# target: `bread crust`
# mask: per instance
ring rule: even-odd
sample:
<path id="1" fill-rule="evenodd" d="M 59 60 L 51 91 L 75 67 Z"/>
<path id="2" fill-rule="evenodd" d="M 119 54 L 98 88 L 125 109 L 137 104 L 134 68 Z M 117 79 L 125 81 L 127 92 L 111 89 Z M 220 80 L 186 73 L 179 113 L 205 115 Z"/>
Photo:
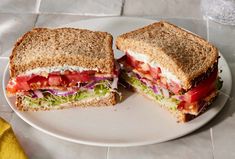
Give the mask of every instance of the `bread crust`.
<path id="1" fill-rule="evenodd" d="M 210 43 L 198 36 L 192 33 L 178 27 L 174 25 L 164 21 L 160 21 L 130 32 L 121 35 L 117 37 L 116 42 L 116 47 L 120 50 L 124 52 L 128 50 L 147 55 L 150 59 L 150 61 L 155 61 L 178 77 L 182 82 L 181 84 L 185 90 L 190 89 L 193 85 L 192 81 L 196 78 L 205 73 L 216 64 L 218 63 L 218 49 Z"/>
<path id="2" fill-rule="evenodd" d="M 40 111 L 53 110 L 57 109 L 57 110 L 61 109 L 65 109 L 75 107 L 84 107 L 97 106 L 95 107 L 104 106 L 112 106 L 116 104 L 117 103 L 116 98 L 116 96 L 114 92 L 111 92 L 109 95 L 101 97 L 100 99 L 95 98 L 91 100 L 87 101 L 88 100 L 76 101 L 69 103 L 65 103 L 57 107 L 51 108 L 46 107 L 42 106 L 38 107 L 40 108 L 34 108 L 28 107 L 28 106 L 23 104 L 22 101 L 23 97 L 21 96 L 17 96 L 16 99 L 16 106 L 18 110 L 25 111 Z"/>
<path id="3" fill-rule="evenodd" d="M 28 70 L 30 70 L 41 67 L 62 66 L 66 65 L 73 66 L 77 66 L 86 68 L 91 69 L 98 69 L 99 72 L 104 73 L 112 73 L 114 66 L 114 56 L 112 48 L 112 35 L 106 32 L 92 31 L 84 29 L 66 28 L 49 29 L 47 28 L 34 28 L 34 29 L 24 34 L 16 43 L 12 51 L 10 58 L 10 73 L 11 79 L 23 73 Z"/>

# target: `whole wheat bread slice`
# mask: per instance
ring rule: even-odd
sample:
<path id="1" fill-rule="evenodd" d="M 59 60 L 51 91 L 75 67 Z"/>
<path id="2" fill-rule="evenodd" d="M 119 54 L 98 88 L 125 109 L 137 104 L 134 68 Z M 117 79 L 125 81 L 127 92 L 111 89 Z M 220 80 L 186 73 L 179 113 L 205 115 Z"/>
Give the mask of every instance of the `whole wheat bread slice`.
<path id="1" fill-rule="evenodd" d="M 16 106 L 18 110 L 25 111 L 39 111 L 61 109 L 76 107 L 80 107 L 97 106 L 111 106 L 116 104 L 116 97 L 114 92 L 112 92 L 108 94 L 108 95 L 100 97 L 99 99 L 94 97 L 93 99 L 91 96 L 91 98 L 78 101 L 76 101 L 69 103 L 65 103 L 61 105 L 55 106 L 57 107 L 53 107 L 39 106 L 34 108 L 27 106 L 29 105 L 24 105 L 22 101 L 23 99 L 23 97 L 21 96 L 16 96 Z"/>
<path id="2" fill-rule="evenodd" d="M 182 85 L 184 89 L 189 90 L 193 85 L 193 80 L 201 75 L 206 74 L 208 70 L 213 69 L 218 62 L 218 52 L 217 48 L 202 38 L 198 36 L 167 22 L 161 21 L 144 27 L 124 34 L 117 37 L 116 44 L 117 48 L 124 52 L 128 50 L 147 55 L 151 61 L 155 61 L 178 77 L 182 81 Z"/>
<path id="3" fill-rule="evenodd" d="M 10 73 L 11 79 L 23 73 L 28 70 L 42 67 L 61 66 L 67 65 L 72 66 L 77 66 L 89 69 L 97 69 L 102 73 L 112 73 L 114 66 L 114 56 L 112 48 L 112 35 L 105 32 L 91 31 L 83 29 L 67 28 L 47 29 L 49 28 L 36 28 L 26 33 L 17 41 L 10 57 Z"/>

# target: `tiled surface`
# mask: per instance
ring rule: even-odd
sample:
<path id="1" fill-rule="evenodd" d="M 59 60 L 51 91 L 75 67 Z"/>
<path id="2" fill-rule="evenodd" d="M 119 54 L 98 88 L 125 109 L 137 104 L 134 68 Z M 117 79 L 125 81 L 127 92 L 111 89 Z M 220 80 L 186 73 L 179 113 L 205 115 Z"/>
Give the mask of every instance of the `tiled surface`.
<path id="1" fill-rule="evenodd" d="M 13 13 L 15 14 L 7 13 L 1 13 L 0 16 L 0 56 L 9 56 L 12 47 L 18 38 L 27 31 L 32 29 L 31 28 L 33 27 L 36 20 L 37 15 L 35 14 L 19 14 Z"/>
<path id="2" fill-rule="evenodd" d="M 0 83 L 0 112 L 5 112 L 3 113 L 13 112 L 11 108 L 9 106 L 5 98 L 3 93 L 3 89 L 4 87 L 2 85 L 3 82 L 2 81 L 3 74 L 5 69 L 8 62 L 8 59 L 6 58 L 1 58 L 0 56 L 0 78 L 1 76 Z"/>
<path id="3" fill-rule="evenodd" d="M 112 159 L 119 159 L 121 153 L 121 158 L 124 159 L 138 159 L 136 158 L 152 159 L 156 158 L 163 159 L 196 159 L 213 159 L 212 147 L 211 144 L 210 136 L 210 132 L 208 129 L 199 133 L 199 132 L 193 134 L 183 138 L 169 142 L 165 143 L 157 144 L 146 146 L 135 147 L 125 148 L 110 148 L 109 153 L 109 158 Z"/>
<path id="4" fill-rule="evenodd" d="M 0 12 L 13 13 L 34 13 L 38 11 L 39 3 L 40 5 L 40 0 L 1 0 L 0 3 Z"/>
<path id="5" fill-rule="evenodd" d="M 98 18 L 94 16 L 86 16 L 76 15 L 60 14 L 40 14 L 38 17 L 37 21 L 35 25 L 37 27 L 56 27 L 63 26 L 70 23 L 77 21 L 82 20 L 93 18 Z"/>
<path id="6" fill-rule="evenodd" d="M 180 18 L 182 19 L 174 18 L 164 18 L 164 20 L 168 21 L 176 25 L 186 29 L 190 31 L 199 35 L 205 39 L 207 39 L 207 28 L 206 21 L 201 19 L 188 19 Z"/>
<path id="7" fill-rule="evenodd" d="M 86 146 L 61 140 L 43 133 L 30 126 L 21 119 L 16 115 L 14 114 L 10 122 L 16 135 L 25 151 L 29 157 L 29 158 L 36 159 L 72 159 L 76 158 L 87 159 L 104 159 L 106 158 L 106 154 L 107 148 L 101 147 Z"/>
<path id="8" fill-rule="evenodd" d="M 71 1 L 65 0 L 41 0 L 40 11 L 40 12 L 53 13 L 59 13 L 57 12 L 64 13 L 76 14 L 85 15 L 91 15 L 100 16 L 107 15 L 105 16 L 112 15 L 119 15 L 121 14 L 122 0 L 89 0 L 83 1 L 85 0 L 69 0 Z"/>
<path id="9" fill-rule="evenodd" d="M 214 158 L 217 159 L 223 158 L 230 159 L 234 159 L 235 157 L 235 153 L 234 149 L 235 143 L 235 85 L 233 82 L 233 86 L 230 100 L 228 101 L 227 106 L 220 114 L 220 115 L 216 117 L 212 124 L 213 128 L 213 132 L 214 152 Z M 226 59 L 229 65 L 232 72 L 232 77 L 234 82 L 235 76 L 235 47 L 234 43 L 235 37 L 235 27 L 229 26 L 220 25 L 220 24 L 213 22 L 209 21 L 209 40 L 215 44 L 220 50 L 223 55 Z"/>
<path id="10" fill-rule="evenodd" d="M 200 0 L 147 0 L 149 1 L 141 0 L 89 0 L 85 1 L 79 0 L 42 0 L 41 5 L 39 0 L 1 0 L 0 5 L 0 56 L 9 56 L 9 51 L 17 38 L 34 26 L 43 27 L 53 27 L 62 26 L 75 21 L 92 18 L 99 16 L 116 16 L 121 14 L 129 16 L 147 17 L 153 19 L 164 19 L 198 34 L 205 38 L 209 37 L 209 40 L 218 47 L 228 62 L 232 72 L 233 79 L 235 79 L 235 47 L 234 43 L 235 37 L 235 27 L 221 25 L 210 21 L 209 23 L 209 34 L 207 34 L 207 25 L 206 21 L 202 20 L 202 15 L 200 7 Z M 235 110 L 235 84 L 233 87 L 231 97 L 226 106 L 218 116 L 203 128 L 190 135 L 170 142 L 145 146 L 124 148 L 110 148 L 108 152 L 107 146 L 104 148 L 81 145 L 68 142 L 52 137 L 37 130 L 27 124 L 14 114 L 7 104 L 2 91 L 2 79 L 0 81 L 0 116 L 12 124 L 14 131 L 30 158 L 36 159 L 43 158 L 107 158 L 112 159 L 121 158 L 125 159 L 140 158 L 146 159 L 161 158 L 165 159 L 176 158 L 185 159 L 189 158 L 196 159 L 198 158 L 203 159 L 218 159 L 222 158 L 231 159 L 235 158 L 235 153 L 234 149 L 235 143 L 235 118 L 234 114 Z M 2 78 L 4 70 L 8 60 L 0 58 L 0 77 Z M 37 13 L 40 11 L 38 18 L 36 14 L 23 14 L 26 13 Z"/>
<path id="11" fill-rule="evenodd" d="M 1 112 L 0 110 L 0 117 L 7 121 L 8 122 L 10 122 L 12 118 L 13 114 L 14 113 L 8 112 Z"/>
<path id="12" fill-rule="evenodd" d="M 123 14 L 127 16 L 146 16 L 153 15 L 159 17 L 170 17 L 193 18 L 201 18 L 202 16 L 201 10 L 200 7 L 200 0 L 146 0 L 125 0 Z"/>

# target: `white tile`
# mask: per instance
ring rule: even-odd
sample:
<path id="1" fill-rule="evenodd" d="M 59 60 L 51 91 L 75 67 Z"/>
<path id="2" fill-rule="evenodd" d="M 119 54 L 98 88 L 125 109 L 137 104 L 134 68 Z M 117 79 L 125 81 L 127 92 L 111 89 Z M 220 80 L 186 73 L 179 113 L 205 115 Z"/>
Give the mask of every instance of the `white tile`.
<path id="1" fill-rule="evenodd" d="M 67 13 L 85 15 L 93 15 L 97 16 L 104 15 L 110 16 L 108 15 L 120 15 L 121 11 L 122 4 L 122 0 L 85 0 L 87 1 L 79 0 L 69 0 L 71 1 L 65 0 L 42 0 L 41 3 L 40 8 L 40 12 L 53 13 Z"/>
<path id="2" fill-rule="evenodd" d="M 232 91 L 230 96 L 230 100 L 226 103 L 226 106 L 218 116 L 210 123 L 213 128 L 213 132 L 214 154 L 214 158 L 217 159 L 223 158 L 230 159 L 234 159 L 235 157 L 235 153 L 234 149 L 235 145 L 235 139 L 234 141 L 235 135 L 235 87 L 234 83 L 235 75 L 234 69 L 235 71 L 235 47 L 234 43 L 235 35 L 235 27 L 233 26 L 227 26 L 223 25 L 213 22 L 209 21 L 209 37 L 210 41 L 216 45 L 220 50 L 223 55 L 226 59 L 230 67 L 232 73 L 233 85 Z"/>
<path id="3" fill-rule="evenodd" d="M 195 159 L 211 159 L 213 158 L 211 141 L 210 138 L 210 133 L 208 129 L 206 130 L 202 130 L 202 132 L 198 132 L 180 139 L 175 140 L 164 143 L 157 144 L 145 146 L 132 147 L 124 148 L 110 148 L 109 153 L 109 159 L 135 159 L 139 158 L 144 159 L 153 159 L 157 158 L 162 159 Z"/>
<path id="4" fill-rule="evenodd" d="M 178 26 L 188 30 L 196 34 L 197 34 L 205 39 L 207 39 L 207 28 L 206 21 L 204 20 L 196 19 L 192 19 L 176 18 L 164 18 L 164 20 L 168 21 Z"/>
<path id="5" fill-rule="evenodd" d="M 234 43 L 235 35 L 235 26 L 233 26 L 223 25 L 215 22 L 209 21 L 209 40 L 213 43 L 220 49 L 221 53 L 225 56 L 226 60 L 230 63 L 235 63 L 235 47 Z"/>
<path id="6" fill-rule="evenodd" d="M 14 114 L 11 121 L 11 124 L 15 133 L 21 144 L 24 149 L 29 157 L 29 158 L 38 159 L 65 159 L 63 158 L 70 159 L 80 158 L 89 159 L 105 159 L 106 157 L 107 148 L 103 147 L 99 147 L 89 146 L 73 143 L 61 140 L 43 133 L 37 130 L 26 123 L 22 120 L 16 115 Z"/>
<path id="7" fill-rule="evenodd" d="M 5 13 L 1 13 L 0 16 L 0 56 L 9 56 L 10 54 L 10 52 L 17 39 L 26 32 L 32 29 L 36 20 L 36 14 L 15 14 Z"/>
<path id="8" fill-rule="evenodd" d="M 38 7 L 40 0 L 1 0 L 0 7 L 0 12 L 15 13 L 36 13 L 38 9 Z"/>
<path id="9" fill-rule="evenodd" d="M 1 112 L 0 110 L 0 118 L 4 119 L 5 121 L 10 122 L 12 118 L 13 114 L 13 112 Z"/>
<path id="10" fill-rule="evenodd" d="M 8 104 L 3 93 L 3 89 L 5 89 L 5 87 L 3 87 L 2 82 L 3 84 L 2 79 L 4 78 L 1 78 L 0 81 L 0 112 L 12 112 L 12 110 Z M 6 58 L 0 58 L 0 77 L 3 77 L 3 74 L 5 69 L 8 62 L 8 59 Z"/>
<path id="11" fill-rule="evenodd" d="M 61 14 L 40 14 L 38 17 L 37 21 L 35 25 L 37 27 L 61 27 L 67 24 L 81 20 L 93 18 L 98 18 L 94 16 L 85 16 L 77 15 Z"/>
<path id="12" fill-rule="evenodd" d="M 202 17 L 200 7 L 200 0 L 173 0 L 175 1 L 169 0 L 141 0 L 135 1 L 137 0 L 125 0 L 124 9 L 124 15 L 133 16 L 131 15 L 143 16 L 147 16 L 151 15 L 163 17 L 171 17 L 176 18 L 174 17 L 179 17 L 186 18 L 184 17 L 191 18 L 200 18 Z"/>

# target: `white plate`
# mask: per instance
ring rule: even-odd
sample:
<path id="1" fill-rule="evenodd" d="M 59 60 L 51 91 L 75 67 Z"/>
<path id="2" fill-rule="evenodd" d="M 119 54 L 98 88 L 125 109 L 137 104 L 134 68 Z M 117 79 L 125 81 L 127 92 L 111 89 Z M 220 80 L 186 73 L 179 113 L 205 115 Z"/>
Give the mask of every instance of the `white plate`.
<path id="1" fill-rule="evenodd" d="M 183 124 L 178 124 L 173 116 L 160 108 L 157 104 L 137 94 L 126 92 L 128 98 L 114 107 L 84 108 L 76 108 L 64 110 L 37 112 L 24 112 L 18 111 L 15 107 L 15 98 L 6 98 L 9 104 L 19 117 L 32 126 L 46 133 L 59 138 L 78 143 L 101 146 L 129 146 L 142 145 L 162 142 L 177 138 L 187 134 L 201 127 L 213 118 L 224 106 L 227 100 L 227 96 L 220 94 L 209 110 L 195 119 L 187 123 Z M 70 27 L 77 27 L 110 32 L 116 37 L 116 35 L 135 29 L 154 22 L 153 20 L 130 18 L 122 18 L 116 17 L 114 18 L 107 18 L 93 19 L 76 22 L 68 25 Z M 230 70 L 224 58 L 221 55 L 219 66 L 223 71 L 220 75 L 225 83 L 221 91 L 225 94 L 229 95 L 232 87 L 232 82 Z M 3 83 L 5 89 L 7 82 L 9 79 L 9 73 L 8 68 L 5 71 Z M 120 53 L 115 52 L 115 56 L 120 56 Z"/>

